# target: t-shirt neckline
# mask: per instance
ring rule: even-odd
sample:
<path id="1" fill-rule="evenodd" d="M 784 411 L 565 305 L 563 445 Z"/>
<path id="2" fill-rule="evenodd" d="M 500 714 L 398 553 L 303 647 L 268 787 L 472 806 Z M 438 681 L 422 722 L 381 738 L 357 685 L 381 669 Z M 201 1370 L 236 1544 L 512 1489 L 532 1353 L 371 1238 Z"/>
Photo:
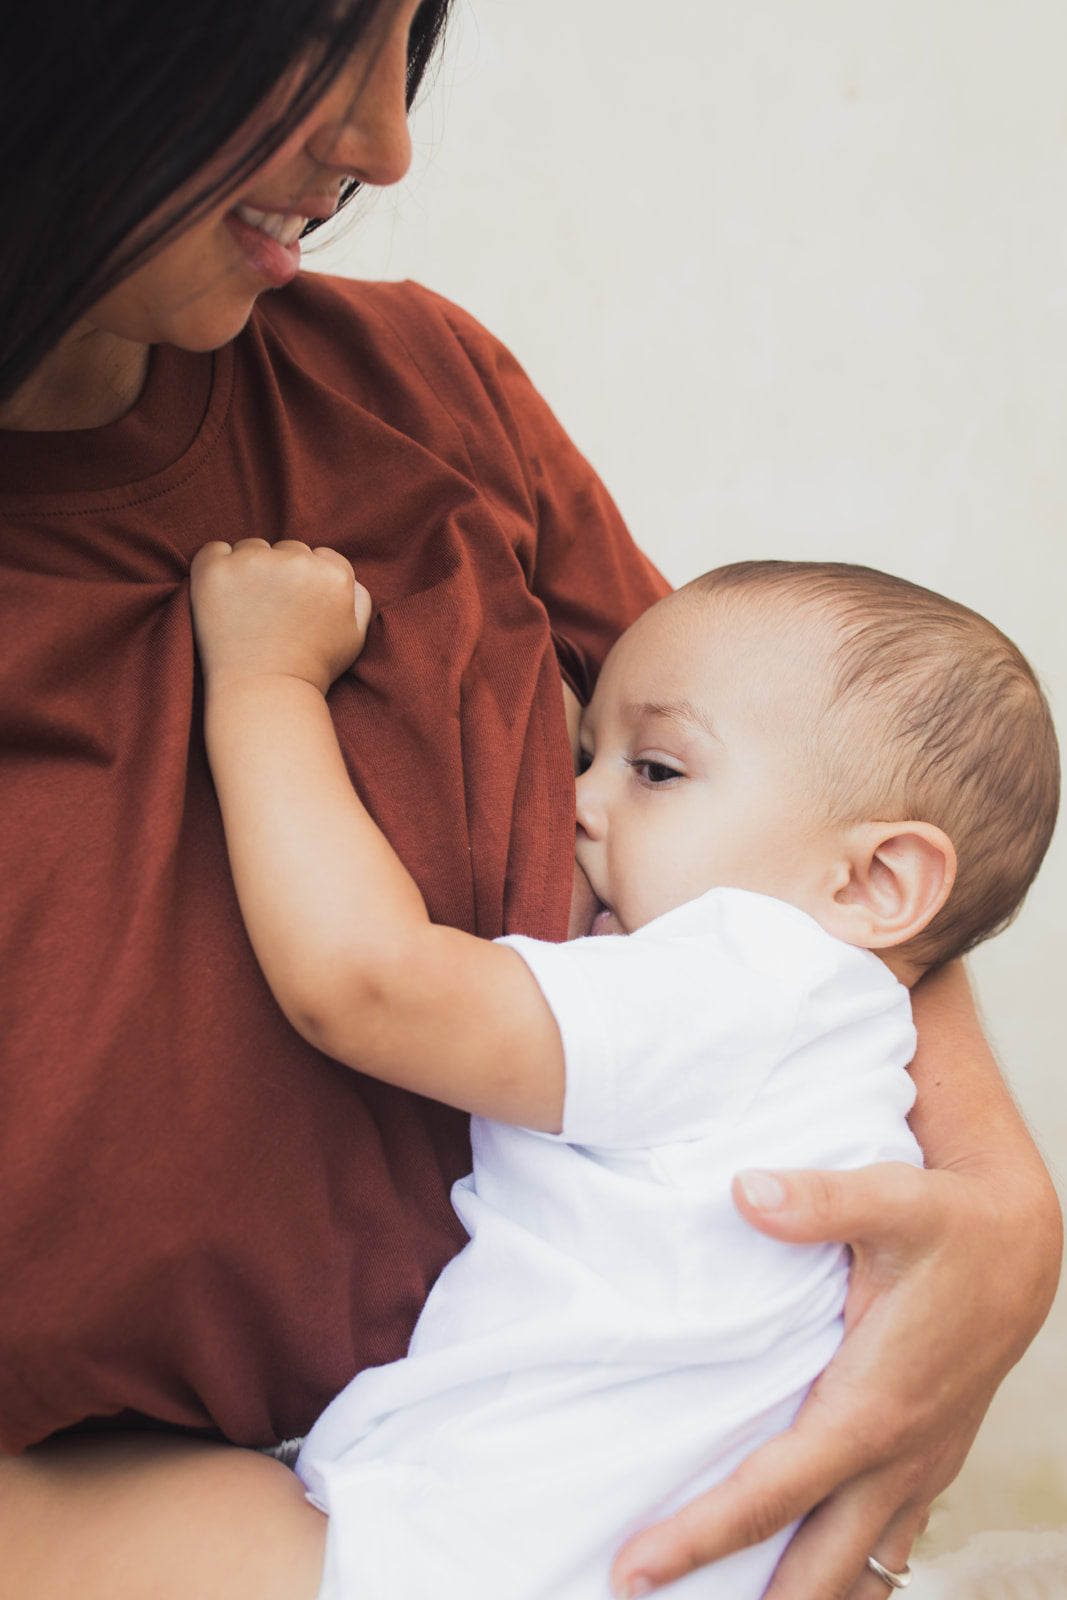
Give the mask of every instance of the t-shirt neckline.
<path id="1" fill-rule="evenodd" d="M 193 456 L 198 455 L 217 430 L 207 426 L 226 405 L 232 384 L 233 349 L 231 344 L 211 353 L 188 352 L 169 345 L 153 346 L 146 383 L 132 409 L 116 421 L 98 428 L 55 432 L 0 431 L 0 506 L 13 510 L 31 500 L 35 509 L 62 504 L 66 510 L 80 509 L 77 502 L 88 499 L 98 504 L 111 491 L 127 491 L 135 485 L 143 492 L 152 480 L 183 478 L 194 468 Z"/>

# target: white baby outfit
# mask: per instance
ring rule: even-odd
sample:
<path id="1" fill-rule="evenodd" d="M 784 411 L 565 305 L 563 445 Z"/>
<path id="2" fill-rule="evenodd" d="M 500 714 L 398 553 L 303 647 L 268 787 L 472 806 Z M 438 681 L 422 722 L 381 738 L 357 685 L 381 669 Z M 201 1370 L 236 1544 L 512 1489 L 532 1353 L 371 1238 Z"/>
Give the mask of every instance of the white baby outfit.
<path id="1" fill-rule="evenodd" d="M 794 1246 L 767 1239 L 743 1222 L 730 1198 L 731 1177 L 744 1167 L 855 1167 L 883 1160 L 922 1162 L 905 1120 L 915 1094 L 907 1069 L 915 1044 L 908 993 L 874 955 L 837 942 L 799 910 L 740 890 L 716 890 L 625 937 L 588 938 L 559 946 L 515 936 L 505 940 L 529 964 L 559 1024 L 567 1062 L 563 1133 L 555 1137 L 474 1119 L 474 1172 L 455 1186 L 452 1199 L 472 1241 L 439 1277 L 415 1329 L 407 1359 L 359 1374 L 316 1422 L 296 1466 L 312 1500 L 330 1515 L 321 1600 L 609 1600 L 608 1567 L 627 1535 L 716 1483 L 759 1443 L 786 1426 L 839 1342 L 848 1253 L 838 1245 Z M 758 1600 L 789 1534 L 690 1575 L 668 1592 L 686 1600 Z"/>

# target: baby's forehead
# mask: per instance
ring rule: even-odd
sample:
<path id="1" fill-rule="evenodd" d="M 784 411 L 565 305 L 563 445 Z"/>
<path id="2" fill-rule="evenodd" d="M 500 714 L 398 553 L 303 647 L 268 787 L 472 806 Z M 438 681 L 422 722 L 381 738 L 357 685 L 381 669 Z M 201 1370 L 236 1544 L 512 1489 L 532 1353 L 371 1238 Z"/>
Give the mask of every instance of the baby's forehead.
<path id="1" fill-rule="evenodd" d="M 747 595 L 743 592 L 710 593 L 683 589 L 654 606 L 624 636 L 626 675 L 669 676 L 690 694 L 757 691 L 769 693 L 784 702 L 818 693 L 820 698 L 833 694 L 840 630 L 828 615 L 814 607 L 796 603 L 795 598 L 774 594 Z"/>
<path id="2" fill-rule="evenodd" d="M 717 742 L 737 745 L 738 736 L 760 735 L 793 748 L 798 765 L 814 754 L 815 735 L 835 697 L 825 628 L 795 626 L 795 620 L 760 607 L 722 605 L 682 590 L 645 613 L 616 646 L 598 684 L 589 712 L 590 729 L 605 715 L 618 716 L 628 725 L 658 715 L 684 729 L 710 731 Z"/>

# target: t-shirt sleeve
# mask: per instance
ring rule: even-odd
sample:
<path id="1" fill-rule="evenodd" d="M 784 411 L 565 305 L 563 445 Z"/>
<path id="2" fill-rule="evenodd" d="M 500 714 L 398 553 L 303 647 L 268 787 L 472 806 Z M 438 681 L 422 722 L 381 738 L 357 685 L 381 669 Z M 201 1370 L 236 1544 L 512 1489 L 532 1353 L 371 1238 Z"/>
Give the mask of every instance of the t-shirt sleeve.
<path id="1" fill-rule="evenodd" d="M 687 934 L 683 907 L 627 937 L 589 937 L 559 946 L 518 936 L 505 939 L 529 965 L 559 1025 L 565 1053 L 566 1085 L 562 1137 L 568 1143 L 606 1148 L 637 1148 L 703 1137 L 744 1113 L 785 1051 L 796 1025 L 801 1000 L 793 983 L 750 968 L 714 939 Z"/>
<path id="2" fill-rule="evenodd" d="M 587 700 L 603 660 L 617 637 L 643 610 L 670 591 L 670 585 L 633 541 L 607 489 L 565 432 L 512 353 L 464 311 L 441 301 L 451 327 L 479 376 L 512 443 L 535 511 L 538 542 L 529 586 L 546 607 L 561 668 L 582 700 Z"/>

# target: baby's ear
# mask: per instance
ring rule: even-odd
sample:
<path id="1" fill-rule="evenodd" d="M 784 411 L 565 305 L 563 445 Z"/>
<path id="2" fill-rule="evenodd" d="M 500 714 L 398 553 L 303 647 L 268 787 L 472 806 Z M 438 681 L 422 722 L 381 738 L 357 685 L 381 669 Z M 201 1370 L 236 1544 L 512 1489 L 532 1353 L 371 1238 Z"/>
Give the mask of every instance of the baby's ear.
<path id="1" fill-rule="evenodd" d="M 926 927 L 948 899 L 956 873 L 955 849 L 944 831 L 930 823 L 910 822 L 862 824 L 849 833 L 846 862 L 841 863 L 841 877 L 825 927 L 843 941 L 872 950 L 885 950 L 904 944 Z"/>

